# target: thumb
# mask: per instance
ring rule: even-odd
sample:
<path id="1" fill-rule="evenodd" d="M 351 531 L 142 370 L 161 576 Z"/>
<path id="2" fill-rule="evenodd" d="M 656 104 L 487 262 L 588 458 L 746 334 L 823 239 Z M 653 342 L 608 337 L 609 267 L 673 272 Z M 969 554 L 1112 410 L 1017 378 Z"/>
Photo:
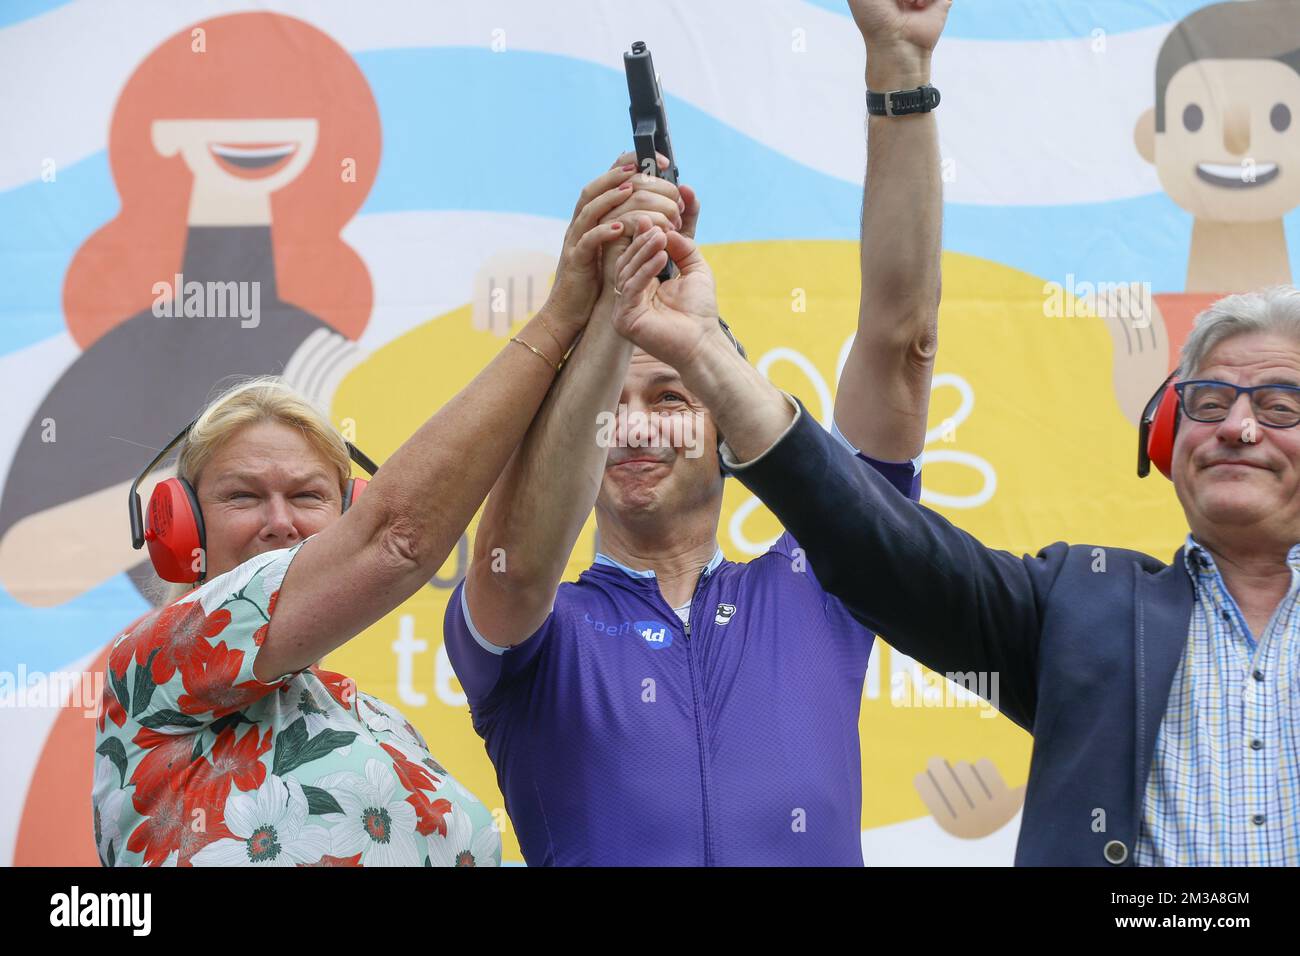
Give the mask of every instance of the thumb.
<path id="1" fill-rule="evenodd" d="M 694 238 L 700 213 L 701 205 L 698 195 L 693 188 L 684 184 L 679 184 L 679 192 L 686 208 L 682 214 L 682 226 L 680 231 L 689 238 Z"/>
<path id="2" fill-rule="evenodd" d="M 677 266 L 681 273 L 688 274 L 695 272 L 709 273 L 709 268 L 694 240 L 677 231 L 667 233 L 666 250 L 669 256 Z"/>

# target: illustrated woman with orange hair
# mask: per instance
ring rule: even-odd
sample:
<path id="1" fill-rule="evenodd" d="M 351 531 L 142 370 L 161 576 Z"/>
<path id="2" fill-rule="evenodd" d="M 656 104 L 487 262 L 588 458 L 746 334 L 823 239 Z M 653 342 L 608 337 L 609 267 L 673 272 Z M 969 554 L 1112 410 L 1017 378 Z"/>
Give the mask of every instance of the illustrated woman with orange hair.
<path id="1" fill-rule="evenodd" d="M 373 302 L 370 278 L 361 258 L 340 239 L 340 231 L 362 204 L 376 176 L 380 150 L 379 116 L 368 85 L 350 55 L 327 35 L 300 20 L 272 13 L 244 13 L 203 21 L 168 38 L 137 67 L 118 97 L 107 147 L 122 210 L 80 247 L 65 276 L 64 305 L 70 335 L 83 350 L 41 401 L 16 451 L 0 505 L 0 579 L 9 593 L 28 604 L 57 605 L 129 568 L 138 584 L 149 575 L 120 535 L 120 502 L 145 447 L 177 431 L 223 377 L 278 373 L 315 400 L 324 401 L 360 355 L 354 341 L 367 324 Z"/>

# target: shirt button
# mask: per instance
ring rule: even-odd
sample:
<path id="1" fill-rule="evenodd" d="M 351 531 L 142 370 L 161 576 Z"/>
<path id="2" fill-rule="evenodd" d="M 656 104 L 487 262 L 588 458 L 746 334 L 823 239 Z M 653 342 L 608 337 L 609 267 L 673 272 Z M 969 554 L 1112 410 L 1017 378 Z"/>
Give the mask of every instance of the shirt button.
<path id="1" fill-rule="evenodd" d="M 1230 612 L 1225 609 L 1221 613 L 1222 619 L 1226 622 L 1231 623 L 1231 616 Z"/>
<path id="2" fill-rule="evenodd" d="M 1123 842 L 1117 840 L 1113 840 L 1104 845 L 1103 851 L 1103 855 L 1108 862 L 1115 865 L 1121 865 L 1128 859 L 1128 850 L 1126 846 Z"/>
<path id="3" fill-rule="evenodd" d="M 1250 744 L 1251 749 L 1258 751 L 1263 748 L 1263 744 L 1262 740 L 1258 739 L 1253 739 Z"/>
<path id="4" fill-rule="evenodd" d="M 1265 821 L 1265 816 L 1262 814 L 1255 814 L 1252 818 L 1252 823 L 1256 825 L 1262 825 Z"/>
<path id="5" fill-rule="evenodd" d="M 1253 678 L 1257 681 L 1264 681 L 1264 673 L 1260 670 L 1256 669 L 1253 673 Z"/>

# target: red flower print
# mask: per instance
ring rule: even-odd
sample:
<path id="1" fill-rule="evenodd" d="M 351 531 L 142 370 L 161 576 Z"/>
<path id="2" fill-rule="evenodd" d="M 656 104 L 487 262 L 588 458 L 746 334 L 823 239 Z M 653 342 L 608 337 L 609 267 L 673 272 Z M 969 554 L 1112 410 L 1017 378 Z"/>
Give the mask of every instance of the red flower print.
<path id="1" fill-rule="evenodd" d="M 211 789 L 213 798 L 218 797 L 223 806 L 232 784 L 241 791 L 256 790 L 265 780 L 266 768 L 259 758 L 270 751 L 272 734 L 270 728 L 260 737 L 258 729 L 255 725 L 236 741 L 235 727 L 226 728 L 218 737 L 213 747 L 199 785 Z"/>
<path id="2" fill-rule="evenodd" d="M 110 650 L 109 665 L 113 674 L 119 679 L 124 677 L 133 655 L 140 664 L 148 659 L 149 652 L 157 645 L 153 643 L 156 632 L 153 626 L 159 615 L 160 611 L 154 610 L 139 618 L 130 628 L 123 640 Z"/>
<path id="3" fill-rule="evenodd" d="M 327 867 L 361 867 L 360 861 L 362 854 L 359 853 L 349 857 L 339 857 L 327 855 L 322 856 L 319 860 L 314 863 L 306 864 L 298 864 L 298 868 Z"/>
<path id="4" fill-rule="evenodd" d="M 137 810 L 143 813 L 158 791 L 166 789 L 174 791 L 183 789 L 190 778 L 203 772 L 201 766 L 207 763 L 201 758 L 196 761 L 191 759 L 195 742 L 192 734 L 168 735 L 143 727 L 133 739 L 134 743 L 148 751 L 129 779 L 135 786 L 133 802 Z"/>
<path id="5" fill-rule="evenodd" d="M 445 798 L 432 801 L 421 791 L 426 790 L 435 791 L 441 782 L 423 766 L 409 760 L 400 750 L 386 743 L 380 744 L 394 761 L 394 770 L 404 788 L 411 793 L 405 800 L 415 809 L 417 816 L 417 831 L 426 837 L 436 832 L 445 837 L 447 833 L 447 826 L 443 816 L 452 810 L 452 805 Z"/>
<path id="6" fill-rule="evenodd" d="M 381 743 L 381 748 L 391 756 L 394 762 L 394 769 L 402 785 L 410 792 L 416 793 L 422 790 L 434 791 L 439 787 L 440 781 L 425 767 L 409 760 L 400 750 L 386 743 Z"/>
<path id="7" fill-rule="evenodd" d="M 170 680 L 178 668 L 184 677 L 194 675 L 201 671 L 206 660 L 212 652 L 212 646 L 208 639 L 219 635 L 231 621 L 230 610 L 220 609 L 209 615 L 205 613 L 199 601 L 190 601 L 180 604 L 173 604 L 164 609 L 158 618 L 154 629 L 157 636 L 151 640 L 160 649 L 153 661 L 151 675 L 156 684 L 161 685 Z M 137 664 L 142 664 L 148 659 L 137 651 Z"/>
<path id="8" fill-rule="evenodd" d="M 102 692 L 97 715 L 97 728 L 100 733 L 104 732 L 107 718 L 111 719 L 119 727 L 123 725 L 127 716 L 125 711 L 119 702 L 111 687 L 105 686 Z"/>
<path id="9" fill-rule="evenodd" d="M 247 706 L 276 689 L 254 680 L 235 685 L 244 657 L 243 651 L 229 649 L 224 641 L 213 647 L 200 672 L 188 673 L 182 668 L 183 683 L 187 693 L 180 696 L 178 702 L 180 709 L 188 715 L 212 711 L 214 719 L 230 714 Z"/>
<path id="10" fill-rule="evenodd" d="M 179 851 L 178 866 L 188 866 L 191 857 L 210 842 L 232 837 L 223 820 L 224 804 L 211 800 L 207 791 L 175 791 L 165 787 L 155 792 L 144 807 L 137 807 L 145 817 L 132 833 L 127 843 L 128 851 L 142 853 L 146 866 L 161 866 L 172 851 Z"/>
<path id="11" fill-rule="evenodd" d="M 351 711 L 357 698 L 357 690 L 355 682 L 350 678 L 343 675 L 313 667 L 312 671 L 323 684 L 332 697 L 344 708 Z"/>
<path id="12" fill-rule="evenodd" d="M 269 619 L 274 612 L 275 607 L 279 592 L 278 588 L 271 596 L 268 603 L 267 611 L 268 623 L 264 624 L 255 631 L 254 636 L 254 644 L 259 647 L 263 645 L 269 629 Z"/>

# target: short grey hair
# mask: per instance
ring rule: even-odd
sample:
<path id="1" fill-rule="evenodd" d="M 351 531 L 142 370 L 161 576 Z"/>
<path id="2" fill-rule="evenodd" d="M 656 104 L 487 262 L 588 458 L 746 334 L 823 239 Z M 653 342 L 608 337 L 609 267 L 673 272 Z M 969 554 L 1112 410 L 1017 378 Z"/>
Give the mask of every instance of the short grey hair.
<path id="1" fill-rule="evenodd" d="M 1209 354 L 1219 344 L 1230 337 L 1252 333 L 1276 333 L 1293 339 L 1300 350 L 1300 290 L 1292 286 L 1278 286 L 1261 291 L 1232 295 L 1221 299 L 1197 316 L 1191 333 L 1182 348 L 1177 378 L 1185 381 L 1197 375 Z"/>

